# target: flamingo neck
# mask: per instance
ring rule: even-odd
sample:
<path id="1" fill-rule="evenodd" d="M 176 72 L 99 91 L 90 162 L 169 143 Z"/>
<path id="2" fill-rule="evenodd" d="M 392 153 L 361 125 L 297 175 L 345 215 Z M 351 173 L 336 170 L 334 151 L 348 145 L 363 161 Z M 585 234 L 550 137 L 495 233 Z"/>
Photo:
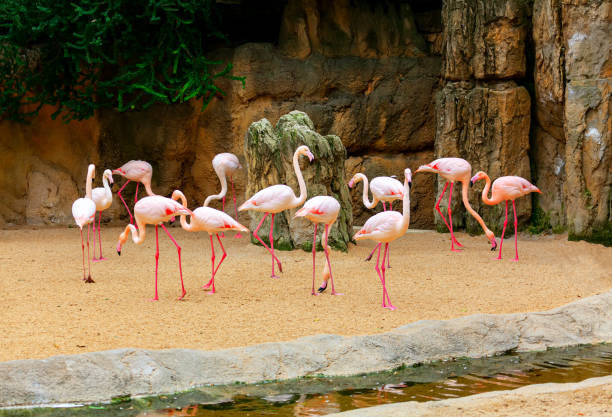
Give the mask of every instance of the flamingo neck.
<path id="1" fill-rule="evenodd" d="M 141 244 L 145 240 L 146 232 L 146 225 L 136 218 L 136 222 L 138 226 L 138 229 L 132 224 L 127 225 L 124 231 L 121 236 L 121 239 L 124 243 L 127 239 L 127 233 L 131 232 L 132 239 L 135 244 Z"/>
<path id="2" fill-rule="evenodd" d="M 488 228 L 481 217 L 471 206 L 468 199 L 468 185 L 467 181 L 462 181 L 462 200 L 464 205 L 466 209 L 476 220 L 480 225 L 483 230 L 488 237 L 492 232 Z M 490 179 L 485 188 L 487 191 L 490 184 Z M 486 191 L 483 194 L 483 201 L 485 198 Z"/>
<path id="3" fill-rule="evenodd" d="M 222 173 L 217 173 L 221 184 L 221 191 L 219 194 L 213 195 L 208 196 L 205 201 L 203 205 L 205 208 L 209 205 L 212 200 L 216 200 L 221 199 L 226 196 L 227 190 L 227 180 L 224 172 L 220 172 Z"/>
<path id="4" fill-rule="evenodd" d="M 180 191 L 177 190 L 173 193 L 172 198 L 177 201 L 177 197 L 181 199 L 181 202 L 184 207 L 187 208 L 187 200 L 184 194 Z M 181 225 L 184 230 L 191 231 L 193 227 L 193 225 L 187 222 L 187 219 L 185 214 L 181 214 L 180 217 L 180 221 Z"/>
<path id="5" fill-rule="evenodd" d="M 95 172 L 95 168 L 93 168 L 90 166 L 89 170 L 88 168 L 88 173 L 86 181 L 86 198 L 91 199 L 92 199 L 92 180 Z"/>
<path id="6" fill-rule="evenodd" d="M 300 154 L 296 152 L 293 157 L 293 164 L 295 173 L 298 181 L 300 193 L 299 197 L 295 200 L 294 207 L 300 205 L 304 203 L 307 197 L 307 191 L 305 182 L 300 168 L 298 159 Z"/>
<path id="7" fill-rule="evenodd" d="M 369 189 L 369 181 L 367 177 L 363 174 L 359 173 L 355 175 L 363 181 L 363 192 L 362 199 L 364 204 L 368 209 L 372 209 L 375 205 L 375 201 L 374 196 L 371 202 L 369 199 L 368 191 Z"/>
<path id="8" fill-rule="evenodd" d="M 148 196 L 150 196 L 157 195 L 152 191 L 150 181 L 146 181 L 148 182 L 142 182 L 142 183 L 145 187 L 146 192 Z"/>
<path id="9" fill-rule="evenodd" d="M 402 220 L 400 226 L 404 233 L 408 229 L 410 222 L 410 188 L 408 184 L 408 180 L 405 178 L 404 185 L 404 192 L 403 203 Z"/>
<path id="10" fill-rule="evenodd" d="M 112 193 L 111 189 L 109 185 L 107 176 L 103 176 L 102 180 L 106 198 L 112 199 Z"/>
<path id="11" fill-rule="evenodd" d="M 484 174 L 486 184 L 482 192 L 482 199 L 485 204 L 490 205 L 494 205 L 498 204 L 501 200 L 498 200 L 494 198 L 492 193 L 492 198 L 488 198 L 488 194 L 491 187 L 491 182 L 490 177 L 486 174 Z"/>

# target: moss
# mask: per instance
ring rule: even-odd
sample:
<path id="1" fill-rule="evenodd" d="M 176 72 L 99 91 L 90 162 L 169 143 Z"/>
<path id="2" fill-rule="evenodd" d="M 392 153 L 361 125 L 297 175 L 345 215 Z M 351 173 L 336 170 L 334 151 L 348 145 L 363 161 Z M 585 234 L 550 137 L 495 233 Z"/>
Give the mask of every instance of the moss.
<path id="1" fill-rule="evenodd" d="M 584 240 L 593 243 L 601 244 L 608 247 L 612 247 L 612 222 L 607 222 L 601 226 L 593 228 L 592 232 L 589 234 L 578 234 L 571 232 L 567 238 L 571 241 L 575 241 Z"/>
<path id="2" fill-rule="evenodd" d="M 552 226 L 550 222 L 550 215 L 545 211 L 538 205 L 534 203 L 530 222 L 526 230 L 531 234 L 539 234 L 553 231 L 552 230 Z"/>

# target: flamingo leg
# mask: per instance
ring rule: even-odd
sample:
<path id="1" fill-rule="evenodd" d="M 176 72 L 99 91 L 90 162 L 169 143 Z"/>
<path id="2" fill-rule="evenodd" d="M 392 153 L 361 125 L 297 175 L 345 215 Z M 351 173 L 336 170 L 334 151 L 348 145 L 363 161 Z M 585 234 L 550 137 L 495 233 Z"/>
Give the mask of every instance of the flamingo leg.
<path id="1" fill-rule="evenodd" d="M 374 253 L 381 245 L 381 243 L 378 243 L 374 248 L 369 255 L 365 260 L 366 261 L 370 261 Z"/>
<path id="2" fill-rule="evenodd" d="M 212 284 L 213 288 L 212 293 L 214 293 L 214 281 L 215 269 L 214 265 L 215 257 L 214 249 L 213 240 L 212 234 L 209 234 L 210 241 L 211 247 L 211 278 L 208 283 L 202 286 L 203 289 L 208 289 Z"/>
<path id="3" fill-rule="evenodd" d="M 235 193 L 234 188 L 233 179 L 234 178 L 230 177 L 230 182 L 231 184 L 233 201 L 235 213 L 235 219 L 238 223 L 238 215 L 236 201 Z M 243 237 L 240 232 L 237 232 L 234 237 L 237 238 L 241 238 Z"/>
<path id="4" fill-rule="evenodd" d="M 458 246 L 462 246 L 456 239 L 453 232 L 452 211 L 452 194 L 454 183 L 455 182 L 451 182 L 450 184 L 449 199 L 448 210 L 447 208 L 448 213 L 450 229 L 451 237 L 451 251 L 459 252 L 460 250 L 453 248 L 456 243 Z"/>
<path id="5" fill-rule="evenodd" d="M 518 232 L 517 229 L 517 217 L 515 205 L 515 201 L 513 199 L 513 212 L 514 216 L 515 236 L 515 257 L 513 260 L 513 261 L 517 261 L 519 260 L 518 256 L 517 237 Z"/>
<path id="6" fill-rule="evenodd" d="M 382 201 L 383 208 L 383 212 L 384 211 L 388 210 L 386 208 L 385 201 Z"/>
<path id="7" fill-rule="evenodd" d="M 93 223 L 94 225 L 94 233 L 93 231 L 94 236 L 93 240 L 94 244 L 93 250 L 94 254 L 93 259 L 94 262 L 106 260 L 106 258 L 104 258 L 102 254 L 101 235 L 101 212 L 99 212 L 98 229 L 97 227 L 98 233 L 99 250 L 100 256 L 96 260 L 95 253 L 96 255 L 95 243 L 96 239 L 95 238 L 95 218 Z"/>
<path id="8" fill-rule="evenodd" d="M 263 222 L 268 215 L 270 213 L 265 213 L 265 214 L 261 220 L 257 227 L 253 233 L 253 236 L 269 251 L 272 256 L 273 261 L 276 260 L 279 268 L 279 271 L 282 272 L 282 266 L 279 260 L 278 259 L 270 249 L 262 240 L 257 233 L 263 223 Z"/>
<path id="9" fill-rule="evenodd" d="M 179 269 L 182 293 L 180 297 L 178 297 L 178 300 L 182 300 L 186 294 L 186 291 L 184 285 L 182 274 L 181 253 L 181 248 L 174 239 L 163 224 L 161 224 L 162 229 L 163 229 L 175 245 L 177 249 L 179 265 Z"/>
<path id="10" fill-rule="evenodd" d="M 379 276 L 379 278 L 383 287 L 382 308 L 386 307 L 386 301 L 385 292 L 384 279 L 382 275 L 379 267 L 380 259 L 380 250 L 381 244 L 380 244 L 376 246 L 378 247 L 377 260 L 375 268 Z M 384 263 L 384 257 L 383 259 L 383 265 Z"/>
<path id="11" fill-rule="evenodd" d="M 383 257 L 382 268 L 383 283 L 384 291 L 384 295 L 386 295 L 386 299 L 388 303 L 385 307 L 391 310 L 395 310 L 397 308 L 396 307 L 392 305 L 388 292 L 386 288 L 386 278 L 385 261 L 385 257 L 388 257 L 388 252 L 389 242 L 385 243 L 385 248 Z"/>
<path id="12" fill-rule="evenodd" d="M 158 232 L 158 225 L 155 226 L 156 239 L 156 243 L 155 264 L 155 294 L 154 298 L 149 301 L 157 301 L 159 300 L 158 293 L 158 265 L 159 253 Z"/>
<path id="13" fill-rule="evenodd" d="M 316 273 L 315 272 L 316 250 L 316 239 L 318 222 L 317 224 L 315 221 L 314 226 L 313 242 L 312 253 L 313 264 L 312 269 L 312 286 L 311 295 L 319 295 L 319 293 L 315 293 L 315 277 Z"/>
<path id="14" fill-rule="evenodd" d="M 85 272 L 85 254 L 84 249 L 85 245 L 84 244 L 82 226 L 80 229 L 81 238 L 82 254 L 83 276 L 83 281 L 87 280 L 86 279 Z"/>
<path id="15" fill-rule="evenodd" d="M 137 183 L 136 191 L 134 201 L 135 204 L 138 200 L 138 196 L 139 182 L 135 182 Z"/>
<path id="16" fill-rule="evenodd" d="M 276 258 L 274 254 L 274 245 L 273 230 L 275 213 L 271 213 L 271 222 L 270 227 L 269 238 L 270 246 L 273 258 L 272 261 L 272 273 L 271 277 L 274 278 L 280 278 L 275 274 L 274 267 L 274 258 Z M 281 273 L 282 271 L 281 266 L 279 261 L 279 269 Z"/>
<path id="17" fill-rule="evenodd" d="M 130 210 L 121 193 L 126 186 L 130 181 L 131 180 L 127 180 L 124 184 L 118 191 L 117 193 L 127 210 L 130 217 L 130 224 L 133 224 L 133 217 Z"/>
<path id="18" fill-rule="evenodd" d="M 501 237 L 499 249 L 499 254 L 497 258 L 494 259 L 501 260 L 502 258 L 502 249 L 504 236 L 507 224 L 508 218 L 508 202 L 506 199 L 505 204 L 505 217 L 502 234 Z"/>
<path id="19" fill-rule="evenodd" d="M 94 214 L 93 229 L 93 234 L 94 238 L 93 241 L 93 256 L 92 260 L 93 262 L 97 262 L 98 259 L 96 257 L 96 241 L 95 237 L 96 233 L 96 227 L 95 216 Z"/>
<path id="20" fill-rule="evenodd" d="M 331 265 L 329 258 L 328 233 L 329 235 L 329 224 L 325 224 L 325 242 L 324 251 L 326 258 L 329 271 L 332 288 L 331 296 L 332 295 L 343 295 L 342 293 L 338 293 L 335 291 L 334 284 L 333 276 L 332 272 Z"/>
<path id="21" fill-rule="evenodd" d="M 84 281 L 87 283 L 92 283 L 96 282 L 92 279 L 91 275 L 91 271 L 90 250 L 90 243 L 89 245 L 90 237 L 90 232 L 89 234 L 90 229 L 90 225 L 88 223 L 87 228 L 87 249 L 88 269 L 88 274 L 89 272 L 87 279 Z"/>

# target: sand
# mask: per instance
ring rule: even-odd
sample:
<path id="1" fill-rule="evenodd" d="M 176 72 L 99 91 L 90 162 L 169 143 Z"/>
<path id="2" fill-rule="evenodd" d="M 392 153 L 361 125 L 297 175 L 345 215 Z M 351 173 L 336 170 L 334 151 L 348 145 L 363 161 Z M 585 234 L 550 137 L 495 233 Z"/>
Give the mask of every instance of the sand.
<path id="1" fill-rule="evenodd" d="M 381 286 L 372 262 L 363 262 L 375 242 L 361 242 L 347 253 L 333 251 L 331 257 L 337 289 L 343 296 L 311 296 L 311 254 L 300 250 L 278 253 L 285 271 L 278 280 L 270 279 L 270 256 L 263 248 L 229 235 L 224 241 L 228 255 L 217 276 L 217 294 L 211 295 L 200 288 L 210 278 L 210 246 L 207 233 L 187 233 L 176 227 L 170 229 L 182 248 L 183 271 L 187 295 L 183 301 L 176 300 L 180 290 L 176 249 L 160 229 L 159 302 L 150 302 L 154 289 L 154 229 L 147 225 L 147 239 L 142 245 L 126 244 L 120 258 L 114 249 L 120 228 L 103 227 L 102 237 L 104 254 L 109 260 L 93 265 L 94 284 L 82 283 L 80 239 L 78 228 L 0 230 L 0 308 L 2 312 L 0 323 L 0 361 L 80 353 L 126 347 L 156 349 L 179 348 L 216 349 L 295 339 L 304 336 L 325 333 L 348 335 L 380 333 L 420 319 L 446 319 L 478 313 L 508 313 L 545 310 L 585 297 L 607 291 L 612 287 L 612 249 L 583 242 L 568 242 L 564 235 L 537 237 L 519 235 L 520 262 L 511 262 L 514 253 L 513 240 L 504 241 L 504 260 L 495 261 L 484 236 L 456 235 L 466 248 L 462 253 L 449 252 L 449 235 L 426 231 L 412 231 L 391 246 L 391 267 L 387 276 L 389 292 L 396 311 L 381 308 Z M 317 273 L 322 270 L 323 254 L 317 253 Z"/>

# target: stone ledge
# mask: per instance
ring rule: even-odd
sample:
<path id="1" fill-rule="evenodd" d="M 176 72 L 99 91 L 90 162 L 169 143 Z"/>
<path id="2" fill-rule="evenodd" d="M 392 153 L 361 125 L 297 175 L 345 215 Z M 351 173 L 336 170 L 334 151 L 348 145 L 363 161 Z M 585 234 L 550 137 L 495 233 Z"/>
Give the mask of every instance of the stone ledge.
<path id="1" fill-rule="evenodd" d="M 612 342 L 612 290 L 543 312 L 496 315 L 475 315 L 444 321 L 425 320 L 402 326 L 386 333 L 362 336 L 317 335 L 282 343 L 267 343 L 249 347 L 212 351 L 182 349 L 160 350 L 121 349 L 73 355 L 57 356 L 41 360 L 20 360 L 0 363 L 0 407 L 105 402 L 116 396 L 147 396 L 178 392 L 209 384 L 255 383 L 267 380 L 281 380 L 313 375 L 339 376 L 386 370 L 400 366 L 455 357 L 480 357 L 500 354 L 512 350 L 525 351 L 572 345 Z"/>

